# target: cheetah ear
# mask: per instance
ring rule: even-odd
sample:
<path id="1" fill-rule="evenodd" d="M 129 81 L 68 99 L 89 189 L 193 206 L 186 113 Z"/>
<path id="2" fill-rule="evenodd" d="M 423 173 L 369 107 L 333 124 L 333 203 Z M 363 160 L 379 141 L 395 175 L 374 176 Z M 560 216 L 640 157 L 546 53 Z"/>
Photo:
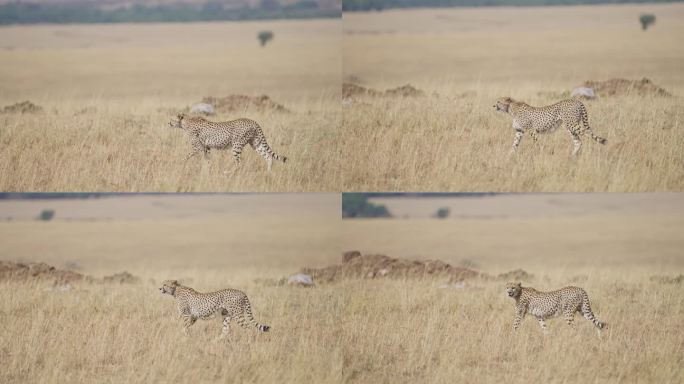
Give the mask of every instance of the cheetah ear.
<path id="1" fill-rule="evenodd" d="M 181 113 L 177 115 L 178 120 L 182 120 L 185 116 L 185 114 Z"/>
<path id="2" fill-rule="evenodd" d="M 511 103 L 513 102 L 513 99 L 509 97 L 508 97 L 504 98 L 504 100 L 505 102 L 510 104 Z"/>
<path id="3" fill-rule="evenodd" d="M 169 283 L 173 286 L 178 286 L 179 284 L 177 280 L 173 280 Z"/>
<path id="4" fill-rule="evenodd" d="M 521 283 L 519 282 L 515 284 L 517 285 L 515 286 L 521 287 Z"/>

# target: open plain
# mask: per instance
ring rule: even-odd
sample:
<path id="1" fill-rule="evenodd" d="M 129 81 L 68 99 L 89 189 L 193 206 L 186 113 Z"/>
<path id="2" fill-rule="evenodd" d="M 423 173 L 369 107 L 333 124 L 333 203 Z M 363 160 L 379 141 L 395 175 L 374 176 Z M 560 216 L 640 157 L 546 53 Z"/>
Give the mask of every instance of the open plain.
<path id="1" fill-rule="evenodd" d="M 493 276 L 515 271 L 511 276 L 450 282 L 446 278 L 402 279 L 366 279 L 345 285 L 346 307 L 345 323 L 352 338 L 348 344 L 350 359 L 344 371 L 357 382 L 443 383 L 464 382 L 492 383 L 569 382 L 611 383 L 679 383 L 684 377 L 684 334 L 684 299 L 682 295 L 684 280 L 683 198 L 680 194 L 518 194 L 473 198 L 372 198 L 373 203 L 385 205 L 397 219 L 345 219 L 342 224 L 344 249 L 358 249 L 365 254 L 382 254 L 409 260 L 440 260 L 456 267 L 467 268 Z M 546 321 L 550 334 L 544 334 L 534 318 L 528 314 L 517 333 L 512 332 L 515 302 L 505 294 L 504 284 L 520 278 L 523 285 L 547 292 L 570 284 L 587 290 L 595 316 L 609 324 L 600 335 L 588 321 L 576 314 L 574 329 L 567 326 L 561 317 Z M 429 218 L 440 207 L 450 207 L 451 214 L 445 219 Z"/>
<path id="2" fill-rule="evenodd" d="M 41 200 L 25 202 L 12 209 L 13 201 L 0 201 L 3 220 L 0 224 L 0 262 L 44 262 L 59 269 L 74 271 L 97 279 L 126 271 L 139 279 L 136 283 L 76 282 L 68 284 L 35 278 L 16 280 L 0 267 L 0 320 L 4 324 L 0 337 L 0 383 L 127 382 L 141 383 L 158 382 L 341 382 L 343 360 L 339 318 L 345 297 L 336 293 L 338 287 L 296 288 L 280 285 L 279 280 L 305 265 L 324 265 L 338 258 L 339 195 L 298 194 L 277 195 L 212 195 L 107 197 L 94 200 Z M 221 320 L 198 321 L 190 330 L 190 337 L 183 336 L 173 297 L 158 292 L 162 279 L 177 279 L 201 292 L 230 288 L 241 289 L 248 295 L 256 320 L 273 327 L 269 333 L 260 333 L 233 325 L 230 339 L 215 342 L 221 331 Z M 47 208 L 55 211 L 52 221 L 27 220 Z"/>
<path id="3" fill-rule="evenodd" d="M 340 83 L 341 63 L 339 18 L 327 20 L 148 24 L 7 26 L 0 29 L 0 191 L 150 191 L 154 192 L 213 191 L 338 191 L 339 167 L 331 149 L 340 133 Z M 171 118 L 207 97 L 230 97 L 237 94 L 257 98 L 265 95 L 288 111 L 252 103 L 233 105 L 218 110 L 209 120 L 221 121 L 247 117 L 260 122 L 271 148 L 289 158 L 288 164 L 277 163 L 272 173 L 267 173 L 265 162 L 249 147 L 244 150 L 242 166 L 236 173 L 230 151 L 213 151 L 209 164 L 198 157 L 183 161 L 190 148 L 183 132 L 167 127 Z M 273 31 L 274 39 L 261 48 L 256 34 L 263 30 Z M 27 107 L 3 109 L 25 101 L 41 107 L 40 111 Z"/>
<path id="4" fill-rule="evenodd" d="M 346 148 L 355 148 L 345 158 L 344 191 L 540 191 L 560 192 L 617 191 L 681 191 L 684 187 L 684 115 L 682 111 L 684 52 L 684 4 L 650 4 L 640 5 L 566 6 L 550 7 L 498 7 L 398 10 L 344 13 L 343 34 L 344 83 L 362 86 L 380 92 L 409 84 L 419 92 L 407 87 L 398 96 L 361 93 L 347 94 L 343 115 Z M 493 103 L 506 95 L 534 106 L 548 105 L 569 97 L 572 90 L 586 81 L 625 79 L 639 82 L 644 78 L 672 95 L 629 87 L 616 93 L 599 91 L 597 99 L 585 102 L 593 132 L 609 140 L 605 146 L 586 140 L 578 160 L 571 159 L 571 136 L 562 128 L 551 134 L 540 135 L 537 143 L 524 136 L 517 154 L 510 154 L 514 133 L 509 116 L 494 111 Z M 655 13 L 658 22 L 643 32 L 638 20 L 642 13 Z"/>

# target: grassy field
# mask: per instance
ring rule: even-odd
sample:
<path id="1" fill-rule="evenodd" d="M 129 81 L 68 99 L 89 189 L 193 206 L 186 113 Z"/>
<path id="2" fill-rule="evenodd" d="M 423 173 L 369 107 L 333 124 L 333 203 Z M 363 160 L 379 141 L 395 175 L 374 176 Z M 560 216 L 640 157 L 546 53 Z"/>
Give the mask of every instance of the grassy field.
<path id="1" fill-rule="evenodd" d="M 659 209 L 658 196 L 642 197 L 643 213 L 631 208 L 635 201 L 632 196 L 610 194 L 611 211 L 592 212 L 595 195 L 569 195 L 537 196 L 536 200 L 555 200 L 575 210 L 553 209 L 533 215 L 518 215 L 519 206 L 534 207 L 529 196 L 503 196 L 472 204 L 455 201 L 452 206 L 478 206 L 480 217 L 445 219 L 388 219 L 344 220 L 342 228 L 344 248 L 411 259 L 438 259 L 493 274 L 520 268 L 535 276 L 522 284 L 542 290 L 552 290 L 567 285 L 577 285 L 587 289 L 594 313 L 610 326 L 599 336 L 588 320 L 575 316 L 575 329 L 568 328 L 561 318 L 547 321 L 550 334 L 544 335 L 535 320 L 528 316 L 516 334 L 511 333 L 515 302 L 506 296 L 503 281 L 469 281 L 464 289 L 440 289 L 441 281 L 368 281 L 346 284 L 347 308 L 344 319 L 351 342 L 345 343 L 350 359 L 344 370 L 351 382 L 429 382 L 528 383 L 532 382 L 651 383 L 680 383 L 684 377 L 683 352 L 684 301 L 681 284 L 650 280 L 652 276 L 675 276 L 684 274 L 682 196 L 670 201 L 672 210 L 668 213 Z M 384 199 L 389 211 L 408 204 Z M 449 205 L 443 200 L 426 199 L 436 206 Z"/>
<path id="2" fill-rule="evenodd" d="M 340 20 L 331 20 L 129 25 L 12 26 L 0 29 L 0 107 L 27 100 L 42 107 L 45 112 L 34 114 L 0 113 L 0 191 L 337 191 L 341 172 L 332 148 L 340 134 L 340 75 L 341 71 Z M 249 117 L 261 123 L 272 149 L 289 157 L 289 164 L 276 164 L 272 173 L 266 173 L 265 162 L 250 149 L 245 150 L 241 170 L 226 177 L 222 171 L 234 169 L 231 155 L 224 151 L 213 153 L 210 166 L 197 158 L 184 162 L 189 146 L 183 133 L 167 126 L 172 116 L 207 96 L 227 96 L 232 94 L 267 95 L 291 111 L 286 113 L 249 107 L 240 111 L 219 113 L 211 119 L 222 120 Z M 276 36 L 265 48 L 258 47 L 257 32 L 270 29 Z"/>
<path id="3" fill-rule="evenodd" d="M 126 270 L 141 278 L 140 284 L 77 284 L 68 292 L 55 291 L 49 283 L 0 280 L 0 320 L 4 326 L 0 336 L 0 382 L 205 382 L 226 381 L 270 383 L 469 382 L 476 376 L 478 382 L 633 382 L 678 383 L 682 380 L 684 308 L 681 283 L 652 281 L 650 277 L 673 277 L 684 273 L 681 196 L 667 200 L 672 208 L 668 213 L 659 208 L 663 196 L 644 196 L 638 204 L 631 195 L 612 195 L 610 212 L 591 212 L 598 198 L 586 200 L 588 195 L 554 195 L 553 200 L 576 210 L 547 208 L 551 215 L 518 215 L 518 206 L 534 207 L 529 196 L 499 196 L 478 204 L 481 218 L 357 220 L 339 220 L 339 195 L 296 194 L 292 195 L 202 196 L 146 196 L 77 201 L 0 202 L 0 260 L 39 261 L 98 277 Z M 517 335 L 510 334 L 514 302 L 505 296 L 503 281 L 468 281 L 465 289 L 441 289 L 442 280 L 348 280 L 307 289 L 275 285 L 275 281 L 305 266 L 324 266 L 339 263 L 341 250 L 351 249 L 416 259 L 435 258 L 494 274 L 521 267 L 536 277 L 524 284 L 548 290 L 568 284 L 582 285 L 590 294 L 594 313 L 610 326 L 599 338 L 589 323 L 579 317 L 574 331 L 558 319 L 547 322 L 551 334 L 543 335 L 534 320 L 526 319 Z M 220 331 L 220 321 L 200 321 L 190 329 L 191 338 L 182 337 L 172 298 L 158 293 L 159 281 L 174 277 L 203 292 L 233 286 L 249 294 L 257 320 L 272 326 L 272 332 L 258 335 L 234 326 L 230 340 L 214 342 Z M 55 219 L 48 222 L 26 220 L 46 208 L 56 209 Z M 501 217 L 483 218 L 494 209 Z M 390 210 L 397 210 L 393 202 L 385 201 Z M 226 209 L 209 211 L 210 204 Z"/>
<path id="4" fill-rule="evenodd" d="M 684 35 L 684 4 L 527 8 L 426 9 L 344 14 L 343 63 L 344 80 L 382 91 L 408 83 L 426 93 L 425 97 L 409 98 L 387 97 L 358 97 L 342 111 L 346 146 L 354 149 L 345 159 L 344 191 L 678 191 L 684 189 L 684 115 L 680 107 L 684 89 L 684 49 L 680 42 Z M 506 95 L 536 106 L 547 105 L 569 96 L 569 91 L 585 81 L 618 78 L 637 80 L 646 77 L 675 96 L 670 98 L 634 94 L 600 98 L 586 103 L 593 132 L 608 139 L 606 147 L 587 140 L 578 160 L 571 160 L 571 137 L 562 129 L 550 135 L 542 135 L 537 143 L 524 136 L 518 154 L 509 153 L 514 134 L 509 116 L 493 111 L 494 100 Z M 640 13 L 655 13 L 658 24 L 643 33 L 638 22 Z"/>
<path id="5" fill-rule="evenodd" d="M 223 197 L 172 196 L 127 198 L 114 203 L 106 199 L 82 202 L 93 214 L 87 219 L 69 218 L 66 212 L 59 218 L 66 205 L 58 205 L 54 221 L 42 222 L 18 220 L 0 223 L 0 260 L 44 261 L 59 268 L 76 268 L 78 272 L 98 277 L 126 270 L 141 278 L 142 283 L 133 285 L 82 284 L 67 292 L 51 291 L 45 283 L 0 281 L 0 319 L 4 325 L 0 337 L 0 383 L 45 382 L 224 382 L 339 382 L 342 374 L 342 347 L 339 317 L 345 299 L 333 285 L 312 290 L 276 286 L 273 281 L 294 272 L 304 265 L 326 265 L 338 259 L 339 195 L 300 194 Z M 249 295 L 256 319 L 273 327 L 269 334 L 257 334 L 234 326 L 231 338 L 224 343 L 212 343 L 220 333 L 221 324 L 219 320 L 198 322 L 191 330 L 192 339 L 183 337 L 172 298 L 158 292 L 159 282 L 176 277 L 202 292 L 229 287 L 242 289 Z M 203 208 L 208 202 L 221 203 L 239 206 L 219 216 Z M 39 210 L 51 205 L 52 200 L 27 203 L 21 210 Z M 180 218 L 175 214 L 195 204 L 199 209 L 190 218 Z M 120 218 L 117 213 L 134 209 L 137 215 L 149 214 L 150 218 Z M 160 206 L 166 207 L 170 215 L 162 215 L 155 211 Z M 7 204 L 2 202 L 0 212 L 8 211 Z"/>

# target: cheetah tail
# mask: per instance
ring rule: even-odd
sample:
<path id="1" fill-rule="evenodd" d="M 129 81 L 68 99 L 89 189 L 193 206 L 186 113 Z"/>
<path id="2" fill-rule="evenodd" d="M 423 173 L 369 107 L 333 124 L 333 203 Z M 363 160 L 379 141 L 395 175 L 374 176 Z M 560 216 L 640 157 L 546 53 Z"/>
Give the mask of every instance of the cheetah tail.
<path id="1" fill-rule="evenodd" d="M 258 323 L 254 318 L 251 311 L 251 306 L 252 305 L 248 304 L 245 307 L 244 312 L 244 316 L 246 320 L 247 320 L 249 324 L 255 327 L 260 331 L 263 332 L 267 332 L 269 331 L 271 327 L 270 326 Z"/>
<path id="2" fill-rule="evenodd" d="M 266 157 L 270 157 L 278 161 L 282 161 L 284 164 L 287 160 L 287 157 L 282 155 L 276 154 L 271 148 L 268 144 L 265 139 L 262 139 L 260 143 L 258 143 L 256 147 L 257 151 Z"/>
<path id="3" fill-rule="evenodd" d="M 584 130 L 586 130 L 590 135 L 592 139 L 600 144 L 606 144 L 607 140 L 594 134 L 594 133 L 589 124 L 588 119 L 588 114 L 586 110 L 586 106 L 585 108 L 583 103 L 580 111 L 581 115 L 581 120 Z"/>
<path id="4" fill-rule="evenodd" d="M 603 330 L 607 325 L 607 323 L 598 320 L 595 316 L 590 306 L 588 296 L 585 292 L 582 303 L 581 310 L 584 317 L 588 320 L 592 322 L 594 326 L 596 326 L 599 330 Z"/>

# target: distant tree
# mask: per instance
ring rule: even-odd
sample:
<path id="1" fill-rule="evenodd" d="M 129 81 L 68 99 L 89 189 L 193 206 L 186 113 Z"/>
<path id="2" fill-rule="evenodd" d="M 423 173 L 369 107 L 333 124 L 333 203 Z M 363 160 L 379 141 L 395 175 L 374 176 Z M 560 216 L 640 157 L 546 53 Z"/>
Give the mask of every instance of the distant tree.
<path id="1" fill-rule="evenodd" d="M 366 195 L 362 193 L 343 193 L 342 200 L 342 216 L 345 218 L 374 217 L 390 217 L 392 216 L 385 206 L 369 203 Z"/>
<path id="2" fill-rule="evenodd" d="M 262 47 L 264 47 L 268 42 L 274 38 L 274 36 L 273 32 L 269 31 L 262 31 L 258 33 L 258 38 Z"/>
<path id="3" fill-rule="evenodd" d="M 49 221 L 54 217 L 55 211 L 50 209 L 44 209 L 46 210 L 42 210 L 38 218 L 40 220 L 45 221 Z"/>
<path id="4" fill-rule="evenodd" d="M 443 208 L 439 208 L 435 214 L 435 217 L 440 219 L 444 219 L 448 217 L 450 213 L 450 209 L 447 207 L 441 207 Z"/>
<path id="5" fill-rule="evenodd" d="M 654 24 L 656 20 L 656 16 L 652 14 L 642 14 L 639 19 L 640 22 L 644 31 L 650 26 Z"/>

